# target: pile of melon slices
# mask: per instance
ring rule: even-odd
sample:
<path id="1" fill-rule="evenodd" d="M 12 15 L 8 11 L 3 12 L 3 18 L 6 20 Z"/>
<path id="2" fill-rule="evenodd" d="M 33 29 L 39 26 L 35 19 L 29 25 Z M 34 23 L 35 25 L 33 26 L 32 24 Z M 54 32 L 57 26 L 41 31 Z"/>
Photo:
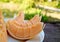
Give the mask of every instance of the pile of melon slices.
<path id="1" fill-rule="evenodd" d="M 34 37 L 43 30 L 43 22 L 41 22 L 41 17 L 40 19 L 39 15 L 35 15 L 32 19 L 28 20 L 24 20 L 24 13 L 22 12 L 17 13 L 19 14 L 16 18 L 12 20 L 8 20 L 7 25 L 7 29 L 9 34 L 13 37 L 17 39 L 25 40 L 26 39 L 30 39 Z"/>

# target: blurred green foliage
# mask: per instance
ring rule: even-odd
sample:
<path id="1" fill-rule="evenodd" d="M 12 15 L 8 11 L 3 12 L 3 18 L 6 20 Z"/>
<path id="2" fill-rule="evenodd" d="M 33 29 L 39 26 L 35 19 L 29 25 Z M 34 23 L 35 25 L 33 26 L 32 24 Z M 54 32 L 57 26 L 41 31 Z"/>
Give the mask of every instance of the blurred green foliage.
<path id="1" fill-rule="evenodd" d="M 0 2 L 9 2 L 9 0 L 0 0 Z"/>
<path id="2" fill-rule="evenodd" d="M 57 6 L 57 8 L 59 8 L 60 10 L 60 0 Z"/>
<path id="3" fill-rule="evenodd" d="M 54 1 L 49 2 L 46 0 L 0 0 L 0 2 L 5 3 L 11 3 L 12 2 L 13 3 L 21 5 L 20 6 L 18 9 L 24 10 L 25 14 L 25 19 L 27 20 L 31 19 L 34 15 L 39 14 L 41 17 L 42 15 L 42 21 L 44 22 L 48 21 L 49 18 L 45 15 L 43 16 L 41 13 L 42 10 L 38 8 L 35 7 L 36 4 L 40 4 L 44 6 L 44 5 L 53 7 L 58 8 L 60 8 L 60 1 L 52 0 Z M 7 9 L 2 9 L 3 13 L 3 14 L 5 17 L 6 18 L 10 18 L 14 17 L 14 14 L 16 14 L 17 16 L 18 12 L 19 11 L 13 10 L 15 11 L 11 11 Z"/>

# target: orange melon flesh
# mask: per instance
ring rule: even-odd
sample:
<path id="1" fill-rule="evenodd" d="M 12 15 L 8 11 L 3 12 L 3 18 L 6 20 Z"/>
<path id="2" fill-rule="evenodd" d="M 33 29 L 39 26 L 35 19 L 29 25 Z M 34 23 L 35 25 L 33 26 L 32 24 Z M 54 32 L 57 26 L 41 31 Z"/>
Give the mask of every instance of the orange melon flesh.
<path id="1" fill-rule="evenodd" d="M 22 12 L 17 13 L 20 14 L 14 19 L 19 22 L 19 23 L 24 21 L 24 13 Z"/>
<path id="2" fill-rule="evenodd" d="M 7 34 L 5 25 L 3 19 L 2 12 L 0 10 L 0 42 L 7 42 Z"/>
<path id="3" fill-rule="evenodd" d="M 25 40 L 25 39 L 30 39 L 36 36 L 38 33 L 42 31 L 42 27 L 43 27 L 43 25 L 42 22 L 40 22 L 41 20 L 40 17 L 38 15 L 34 16 L 31 20 L 25 22 L 25 20 L 23 18 L 24 18 L 24 14 L 22 15 L 21 13 L 18 17 L 19 17 L 19 18 L 16 18 L 16 20 L 10 20 L 7 22 L 7 28 L 10 35 L 15 38 L 17 39 Z M 22 20 L 24 21 L 22 22 Z M 20 18 L 20 17 L 22 17 Z M 21 18 L 22 18 L 22 19 Z M 20 20 L 21 19 L 21 20 Z"/>

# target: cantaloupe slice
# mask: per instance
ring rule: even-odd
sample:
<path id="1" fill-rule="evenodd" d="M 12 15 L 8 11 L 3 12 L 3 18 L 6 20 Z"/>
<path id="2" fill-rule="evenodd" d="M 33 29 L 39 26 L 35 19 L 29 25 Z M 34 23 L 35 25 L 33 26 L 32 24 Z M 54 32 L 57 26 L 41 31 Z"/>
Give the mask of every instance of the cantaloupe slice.
<path id="1" fill-rule="evenodd" d="M 17 19 L 16 17 L 16 20 L 9 20 L 7 23 L 7 29 L 10 35 L 15 38 L 18 39 L 25 40 L 26 39 L 30 39 L 34 37 L 40 32 L 42 31 L 43 27 L 43 25 L 41 21 L 40 23 L 41 20 L 39 16 L 40 15 L 35 15 L 32 19 L 27 21 L 25 20 L 24 19 L 24 14 L 20 14 Z M 22 21 L 23 21 L 23 22 L 22 23 Z"/>
<path id="2" fill-rule="evenodd" d="M 0 42 L 7 42 L 7 35 L 6 28 L 3 18 L 1 10 L 0 13 Z"/>
<path id="3" fill-rule="evenodd" d="M 18 15 L 14 20 L 18 21 L 19 22 L 23 22 L 24 20 L 24 13 L 23 12 L 19 12 Z"/>

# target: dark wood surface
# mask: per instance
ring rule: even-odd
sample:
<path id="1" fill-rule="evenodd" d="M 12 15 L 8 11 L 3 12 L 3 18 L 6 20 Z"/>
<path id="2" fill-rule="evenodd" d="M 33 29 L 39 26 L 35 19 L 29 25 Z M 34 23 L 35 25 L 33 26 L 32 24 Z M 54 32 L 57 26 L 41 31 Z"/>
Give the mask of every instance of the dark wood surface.
<path id="1" fill-rule="evenodd" d="M 45 35 L 44 42 L 60 42 L 60 23 L 58 24 L 56 24 L 46 23 L 46 25 L 44 29 Z"/>

